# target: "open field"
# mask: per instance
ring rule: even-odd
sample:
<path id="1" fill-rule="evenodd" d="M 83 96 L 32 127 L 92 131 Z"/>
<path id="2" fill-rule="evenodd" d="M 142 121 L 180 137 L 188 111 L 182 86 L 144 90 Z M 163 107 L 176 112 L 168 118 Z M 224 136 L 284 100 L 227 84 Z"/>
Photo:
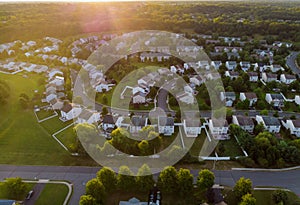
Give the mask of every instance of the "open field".
<path id="1" fill-rule="evenodd" d="M 43 85 L 38 85 L 38 80 L 43 76 L 35 74 L 30 74 L 28 78 L 24 78 L 22 74 L 14 75 L 6 75 L 0 73 L 0 78 L 5 79 L 10 86 L 11 94 L 8 104 L 0 107 L 0 151 L 0 164 L 19 164 L 42 165 L 73 165 L 78 164 L 85 165 L 93 164 L 93 161 L 89 158 L 73 157 L 67 152 L 53 139 L 49 133 L 53 133 L 59 129 L 66 126 L 61 124 L 61 122 L 56 118 L 51 119 L 40 124 L 37 121 L 32 108 L 29 108 L 25 110 L 19 105 L 19 95 L 23 93 L 27 94 L 31 98 L 36 90 L 42 93 L 44 89 Z"/>

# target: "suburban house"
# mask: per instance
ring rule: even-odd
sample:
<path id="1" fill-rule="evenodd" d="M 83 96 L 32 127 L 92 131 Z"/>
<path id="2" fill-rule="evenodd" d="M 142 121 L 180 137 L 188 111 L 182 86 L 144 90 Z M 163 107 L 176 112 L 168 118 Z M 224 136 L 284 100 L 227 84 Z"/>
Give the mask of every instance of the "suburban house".
<path id="1" fill-rule="evenodd" d="M 293 75 L 285 74 L 281 74 L 280 76 L 280 80 L 281 82 L 286 84 L 290 84 L 295 81 L 296 81 L 296 77 Z"/>
<path id="2" fill-rule="evenodd" d="M 78 117 L 82 111 L 82 108 L 78 105 L 71 103 L 65 103 L 62 108 L 61 111 L 61 118 L 64 122 L 65 121 L 71 120 Z"/>
<path id="3" fill-rule="evenodd" d="M 57 69 L 55 69 L 51 70 L 48 74 L 48 79 L 50 80 L 54 78 L 52 77 L 59 76 L 63 76 L 63 72 Z"/>
<path id="4" fill-rule="evenodd" d="M 192 119 L 186 118 L 188 119 L 184 119 L 183 123 L 183 127 L 186 135 L 188 136 L 186 137 L 197 137 L 201 132 L 201 124 L 199 118 L 198 120 Z"/>
<path id="5" fill-rule="evenodd" d="M 129 129 L 130 129 L 130 133 L 135 133 L 135 134 L 139 132 L 143 127 L 147 126 L 147 124 L 148 118 L 147 118 L 140 116 L 135 115 L 131 117 L 131 121 Z"/>
<path id="6" fill-rule="evenodd" d="M 300 96 L 298 95 L 296 95 L 294 101 L 295 99 L 295 103 L 298 105 L 300 105 Z"/>
<path id="7" fill-rule="evenodd" d="M 140 202 L 140 200 L 134 197 L 132 198 L 128 201 L 121 201 L 120 200 L 119 205 L 148 205 L 148 202 Z"/>
<path id="8" fill-rule="evenodd" d="M 263 72 L 262 75 L 262 79 L 265 83 L 275 81 L 277 81 L 277 74 L 275 74 Z"/>
<path id="9" fill-rule="evenodd" d="M 237 65 L 236 61 L 226 61 L 225 65 L 228 70 L 234 70 L 237 66 Z"/>
<path id="10" fill-rule="evenodd" d="M 211 63 L 211 67 L 212 65 L 217 71 L 219 68 L 222 64 L 222 62 L 220 61 L 212 61 Z"/>
<path id="11" fill-rule="evenodd" d="M 177 99 L 182 102 L 188 104 L 193 104 L 195 100 L 195 99 L 192 93 L 184 91 L 180 92 L 176 94 L 176 99 Z"/>
<path id="12" fill-rule="evenodd" d="M 228 131 L 229 129 L 228 123 L 226 119 L 213 119 L 215 120 L 210 119 L 209 122 L 209 129 L 214 138 L 220 140 L 224 140 L 229 139 Z"/>
<path id="13" fill-rule="evenodd" d="M 132 102 L 135 104 L 141 104 L 146 103 L 146 98 L 147 94 L 143 92 L 137 92 L 133 95 L 132 100 Z"/>
<path id="14" fill-rule="evenodd" d="M 168 136 L 172 135 L 174 132 L 174 118 L 170 117 L 160 116 L 158 118 L 158 130 L 159 134 L 162 134 Z"/>
<path id="15" fill-rule="evenodd" d="M 84 109 L 78 117 L 77 122 L 80 123 L 87 123 L 91 124 L 96 123 L 100 121 L 100 113 L 92 110 L 86 109 Z"/>
<path id="16" fill-rule="evenodd" d="M 58 86 L 64 85 L 64 77 L 59 76 L 55 76 L 54 79 L 53 79 L 48 83 L 51 84 L 56 84 L 54 85 Z"/>
<path id="17" fill-rule="evenodd" d="M 221 101 L 225 101 L 226 106 L 230 107 L 232 106 L 234 101 L 236 100 L 236 96 L 234 92 L 221 92 L 220 95 L 220 99 Z"/>
<path id="18" fill-rule="evenodd" d="M 0 199 L 0 205 L 15 205 L 18 203 L 14 200 L 10 200 L 6 199 L 8 200 L 4 199 Z"/>
<path id="19" fill-rule="evenodd" d="M 49 101 L 49 102 L 52 107 L 53 110 L 61 110 L 63 106 L 64 103 L 62 103 L 64 102 L 58 99 L 55 98 Z"/>
<path id="20" fill-rule="evenodd" d="M 210 70 L 210 63 L 207 61 L 199 61 L 198 63 L 200 68 L 207 70 Z"/>
<path id="21" fill-rule="evenodd" d="M 290 133 L 290 134 L 294 135 L 298 137 L 300 137 L 300 121 L 299 119 L 297 120 L 286 120 L 286 122 L 282 121 L 283 126 L 287 129 L 289 129 Z"/>
<path id="22" fill-rule="evenodd" d="M 257 95 L 253 92 L 245 92 L 240 93 L 240 100 L 243 101 L 247 99 L 249 100 L 249 106 L 253 106 L 257 101 L 258 100 Z"/>
<path id="23" fill-rule="evenodd" d="M 95 90 L 98 92 L 101 92 L 106 91 L 106 92 L 110 90 L 114 85 L 115 84 L 111 84 L 107 83 L 104 79 L 101 80 L 97 82 L 99 83 L 95 86 Z"/>
<path id="24" fill-rule="evenodd" d="M 280 94 L 273 94 L 267 93 L 265 99 L 268 103 L 276 107 L 284 107 L 284 101 L 285 101 L 282 95 Z"/>
<path id="25" fill-rule="evenodd" d="M 48 91 L 46 91 L 46 100 L 48 103 L 52 100 L 58 98 L 56 92 L 56 88 L 55 90 L 51 89 L 48 89 Z"/>
<path id="26" fill-rule="evenodd" d="M 271 65 L 270 68 L 271 71 L 275 73 L 276 72 L 281 71 L 279 70 L 284 71 L 284 68 L 280 65 L 274 64 L 276 65 Z"/>
<path id="27" fill-rule="evenodd" d="M 256 115 L 256 120 L 258 124 L 261 123 L 262 123 L 265 129 L 266 130 L 273 133 L 279 133 L 280 131 L 281 126 L 280 122 L 277 118 L 269 116 L 262 116 Z"/>
<path id="28" fill-rule="evenodd" d="M 254 123 L 252 119 L 251 118 L 247 116 L 237 115 L 233 115 L 232 118 L 232 122 L 237 125 L 241 127 L 244 130 L 248 132 L 253 133 L 254 127 Z"/>
<path id="29" fill-rule="evenodd" d="M 245 72 L 246 72 L 250 69 L 251 65 L 250 62 L 246 61 L 241 61 L 240 63 L 241 69 Z"/>
<path id="30" fill-rule="evenodd" d="M 247 73 L 249 77 L 249 81 L 252 82 L 257 82 L 259 79 L 259 77 L 257 73 L 255 72 L 249 72 Z"/>
<path id="31" fill-rule="evenodd" d="M 234 71 L 225 71 L 225 75 L 226 77 L 230 77 L 231 80 L 235 79 L 239 77 L 239 73 Z"/>
<path id="32" fill-rule="evenodd" d="M 104 116 L 102 122 L 102 126 L 103 130 L 107 131 L 109 130 L 113 130 L 115 127 L 115 121 L 112 115 L 108 114 Z"/>
<path id="33" fill-rule="evenodd" d="M 195 75 L 191 77 L 190 78 L 190 83 L 192 83 L 198 86 L 199 86 L 205 82 L 203 78 L 199 75 Z"/>
<path id="34" fill-rule="evenodd" d="M 155 82 L 156 81 L 153 81 L 148 75 L 146 76 L 145 76 L 139 79 L 138 81 L 138 85 L 142 87 L 149 88 L 154 86 Z"/>

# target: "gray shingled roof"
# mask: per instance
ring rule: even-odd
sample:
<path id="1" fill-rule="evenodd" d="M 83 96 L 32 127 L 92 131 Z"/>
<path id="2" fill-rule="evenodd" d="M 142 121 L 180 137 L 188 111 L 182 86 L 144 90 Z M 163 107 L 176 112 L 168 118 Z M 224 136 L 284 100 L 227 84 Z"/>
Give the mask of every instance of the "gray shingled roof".
<path id="1" fill-rule="evenodd" d="M 159 123 L 159 126 L 174 126 L 174 118 L 170 117 L 159 117 L 159 121 L 158 119 Z"/>
<path id="2" fill-rule="evenodd" d="M 266 126 L 279 126 L 281 125 L 279 120 L 277 118 L 268 116 L 262 116 L 263 119 Z"/>
<path id="3" fill-rule="evenodd" d="M 250 126 L 254 125 L 253 121 L 250 117 L 238 115 L 237 117 L 236 115 L 236 117 L 238 121 L 239 125 L 243 126 L 247 126 L 252 125 Z"/>

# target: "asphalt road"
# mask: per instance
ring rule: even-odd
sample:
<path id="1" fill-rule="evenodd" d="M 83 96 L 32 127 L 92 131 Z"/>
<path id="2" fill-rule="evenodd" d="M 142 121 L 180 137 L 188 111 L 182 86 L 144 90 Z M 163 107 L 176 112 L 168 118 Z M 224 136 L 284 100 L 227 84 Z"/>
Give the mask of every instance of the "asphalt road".
<path id="1" fill-rule="evenodd" d="M 85 193 L 85 185 L 87 181 L 95 177 L 97 172 L 101 167 L 76 167 L 54 166 L 22 166 L 4 165 L 0 165 L 0 180 L 10 177 L 19 177 L 27 179 L 34 179 L 35 177 L 38 179 L 66 180 L 73 184 L 74 191 L 69 204 L 72 205 L 77 205 L 81 195 Z M 238 179 L 243 176 L 252 180 L 254 186 L 276 186 L 283 187 L 289 189 L 294 192 L 300 197 L 300 169 L 296 170 L 277 172 L 253 171 L 219 171 L 215 170 L 214 172 L 216 177 L 215 183 L 222 185 L 233 186 Z M 195 176 L 195 180 L 198 174 L 199 170 L 191 170 L 191 173 Z"/>
<path id="2" fill-rule="evenodd" d="M 300 68 L 296 66 L 298 65 L 295 64 L 295 61 L 297 56 L 300 52 L 300 51 L 296 52 L 290 52 L 292 53 L 288 56 L 287 56 L 286 60 L 286 64 L 294 73 L 295 74 L 299 76 L 300 78 Z"/>

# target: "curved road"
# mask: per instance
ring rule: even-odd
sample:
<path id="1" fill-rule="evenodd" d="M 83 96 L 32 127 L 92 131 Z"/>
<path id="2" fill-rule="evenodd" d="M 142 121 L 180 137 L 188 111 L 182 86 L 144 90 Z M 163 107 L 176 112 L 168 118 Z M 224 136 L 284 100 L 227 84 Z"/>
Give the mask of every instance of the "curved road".
<path id="1" fill-rule="evenodd" d="M 295 61 L 297 57 L 297 56 L 300 52 L 300 51 L 296 52 L 290 52 L 292 53 L 288 56 L 287 56 L 286 60 L 286 64 L 294 73 L 295 74 L 299 76 L 300 78 L 300 68 L 296 65 Z"/>
<path id="2" fill-rule="evenodd" d="M 65 180 L 70 181 L 73 185 L 73 194 L 70 201 L 69 205 L 74 205 L 78 204 L 81 195 L 85 193 L 85 185 L 87 181 L 95 177 L 97 172 L 101 167 L 83 167 L 47 166 L 24 166 L 4 165 L 0 165 L 0 180 L 10 177 L 19 177 L 27 179 L 34 179 L 35 177 L 38 179 Z M 300 197 L 300 169 L 295 169 L 297 170 L 275 172 L 257 171 L 246 171 L 232 170 L 226 171 L 214 170 L 215 176 L 216 176 L 215 183 L 223 185 L 233 186 L 238 179 L 243 176 L 252 180 L 254 186 L 276 186 L 283 187 L 290 190 L 294 192 Z M 199 170 L 191 170 L 191 172 L 195 177 L 195 181 L 198 174 Z"/>

